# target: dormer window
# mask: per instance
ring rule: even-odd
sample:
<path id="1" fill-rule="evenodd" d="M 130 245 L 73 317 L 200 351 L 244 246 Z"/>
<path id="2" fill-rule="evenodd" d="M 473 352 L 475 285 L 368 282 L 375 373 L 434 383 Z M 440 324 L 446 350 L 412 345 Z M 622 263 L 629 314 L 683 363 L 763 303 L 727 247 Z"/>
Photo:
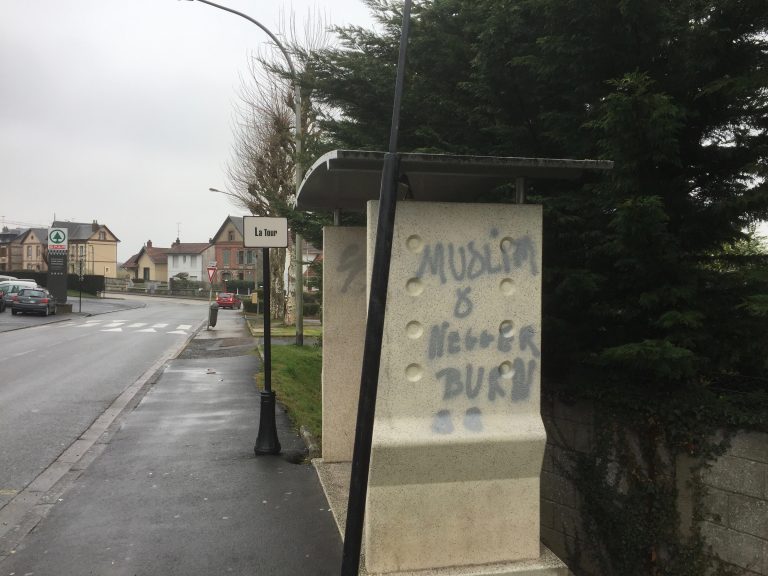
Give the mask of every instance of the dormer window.
<path id="1" fill-rule="evenodd" d="M 106 240 L 106 236 L 104 231 L 100 231 L 98 237 L 100 241 L 102 241 Z"/>

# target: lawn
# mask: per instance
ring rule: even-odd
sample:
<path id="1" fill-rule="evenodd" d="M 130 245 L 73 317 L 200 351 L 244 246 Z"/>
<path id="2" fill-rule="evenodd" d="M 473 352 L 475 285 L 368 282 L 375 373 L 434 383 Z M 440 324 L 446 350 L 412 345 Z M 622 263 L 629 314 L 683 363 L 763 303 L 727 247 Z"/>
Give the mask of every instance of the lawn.
<path id="1" fill-rule="evenodd" d="M 278 402 L 284 405 L 297 428 L 303 426 L 307 428 L 320 446 L 322 430 L 321 389 L 322 348 L 314 346 L 279 345 L 271 347 L 272 377 L 272 388 L 276 393 Z M 263 390 L 264 372 L 259 372 L 256 377 L 259 388 Z"/>

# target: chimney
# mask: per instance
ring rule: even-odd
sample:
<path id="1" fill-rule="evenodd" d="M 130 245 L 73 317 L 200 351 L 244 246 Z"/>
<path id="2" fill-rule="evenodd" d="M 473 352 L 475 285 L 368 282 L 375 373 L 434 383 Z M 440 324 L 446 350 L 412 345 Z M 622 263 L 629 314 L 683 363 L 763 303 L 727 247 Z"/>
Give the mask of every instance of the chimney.
<path id="1" fill-rule="evenodd" d="M 95 232 L 99 230 L 99 225 L 97 220 L 95 219 L 94 218 L 92 225 L 92 231 Z"/>
<path id="2" fill-rule="evenodd" d="M 152 248 L 152 241 L 150 240 L 148 240 L 146 244 L 147 249 L 148 248 Z"/>

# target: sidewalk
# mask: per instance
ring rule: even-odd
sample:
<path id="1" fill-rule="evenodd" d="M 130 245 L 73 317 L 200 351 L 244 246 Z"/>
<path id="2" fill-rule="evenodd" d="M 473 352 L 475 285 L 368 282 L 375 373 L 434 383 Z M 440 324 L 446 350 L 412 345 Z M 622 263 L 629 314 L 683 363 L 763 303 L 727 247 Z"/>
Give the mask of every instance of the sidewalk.
<path id="1" fill-rule="evenodd" d="M 252 378 L 261 360 L 251 352 L 257 342 L 248 332 L 242 316 L 237 311 L 220 311 L 216 329 L 200 331 L 178 358 L 170 361 L 135 409 L 121 417 L 41 500 L 45 515 L 33 531 L 26 535 L 5 560 L 0 560 L 0 574 L 74 576 L 92 575 L 187 576 L 222 574 L 250 575 L 311 576 L 338 574 L 341 563 L 341 540 L 313 466 L 302 461 L 306 450 L 279 406 L 276 423 L 283 453 L 277 456 L 254 456 L 253 448 L 258 431 L 259 395 Z"/>

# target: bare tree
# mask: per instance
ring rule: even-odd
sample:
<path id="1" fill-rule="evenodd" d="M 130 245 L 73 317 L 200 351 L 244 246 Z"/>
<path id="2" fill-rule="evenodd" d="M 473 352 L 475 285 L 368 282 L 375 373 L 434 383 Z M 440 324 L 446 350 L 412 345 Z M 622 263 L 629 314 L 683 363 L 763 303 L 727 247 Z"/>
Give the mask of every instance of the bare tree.
<path id="1" fill-rule="evenodd" d="M 250 59 L 247 76 L 242 78 L 234 127 L 235 137 L 231 159 L 227 166 L 228 194 L 233 202 L 257 216 L 286 217 L 293 221 L 296 187 L 294 176 L 297 159 L 293 83 L 301 81 L 291 77 L 283 60 L 283 55 L 274 47 L 257 53 Z M 284 42 L 289 48 L 298 76 L 303 73 L 302 60 L 297 56 L 328 44 L 324 18 L 309 13 L 301 42 L 297 41 L 295 18 L 291 15 L 288 39 Z M 281 317 L 287 311 L 286 323 L 292 323 L 293 296 L 289 291 L 286 303 L 284 280 L 286 257 L 286 249 L 274 249 L 270 259 L 271 293 L 271 313 L 273 318 Z M 311 106 L 303 98 L 302 105 L 302 138 L 312 138 L 317 129 L 315 123 L 307 119 L 312 117 Z M 296 258 L 290 257 L 289 282 L 295 281 L 298 272 L 292 269 Z M 286 28 L 282 19 L 281 29 Z"/>

